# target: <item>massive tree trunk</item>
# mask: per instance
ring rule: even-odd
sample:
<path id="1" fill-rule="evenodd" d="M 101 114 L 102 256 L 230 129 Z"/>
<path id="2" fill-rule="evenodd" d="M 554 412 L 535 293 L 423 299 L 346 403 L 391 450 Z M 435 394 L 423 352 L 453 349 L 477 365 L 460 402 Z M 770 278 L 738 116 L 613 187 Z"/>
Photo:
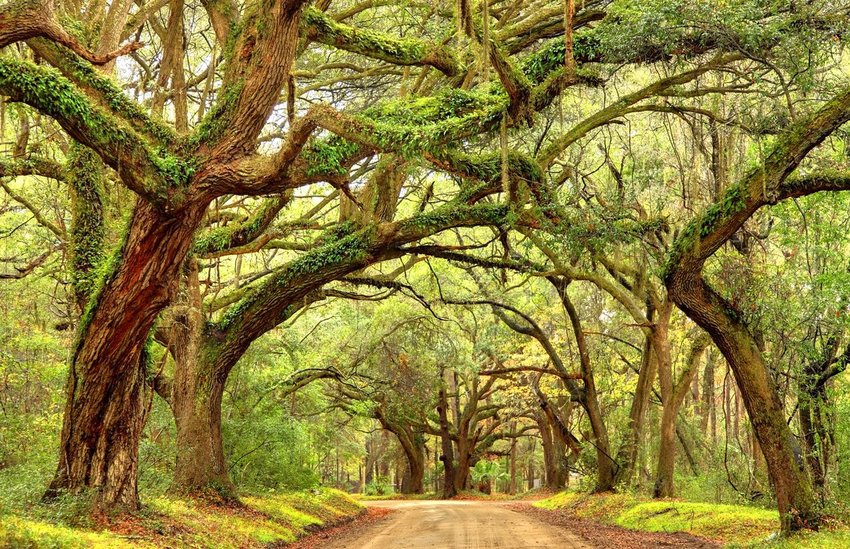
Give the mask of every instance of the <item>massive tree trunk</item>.
<path id="1" fill-rule="evenodd" d="M 224 381 L 203 358 L 203 353 L 196 354 L 199 342 L 193 341 L 182 352 L 178 351 L 174 358 L 177 364 L 172 395 L 172 407 L 177 431 L 176 444 L 177 456 L 172 489 L 179 493 L 194 495 L 211 495 L 228 500 L 235 499 L 235 487 L 230 480 L 224 454 L 221 427 L 221 404 L 225 386 Z"/>
<path id="2" fill-rule="evenodd" d="M 397 438 L 405 456 L 406 465 L 401 484 L 401 492 L 407 494 L 419 494 L 424 493 L 424 476 L 426 464 L 426 443 L 423 433 L 414 429 L 412 425 L 406 424 L 387 416 L 382 410 L 378 409 L 375 414 L 382 426 L 388 431 L 393 433 Z"/>
<path id="3" fill-rule="evenodd" d="M 149 354 L 144 343 L 156 317 L 172 298 L 177 286 L 180 268 L 192 240 L 192 234 L 207 204 L 198 204 L 186 210 L 167 215 L 145 201 L 139 200 L 136 204 L 129 229 L 114 270 L 107 278 L 101 291 L 93 295 L 80 325 L 78 340 L 72 358 L 61 437 L 59 467 L 46 495 L 52 497 L 63 491 L 81 492 L 90 488 L 95 506 L 137 508 L 139 504 L 137 490 L 138 446 L 149 406 L 150 393 L 147 383 Z"/>
<path id="4" fill-rule="evenodd" d="M 704 285 L 701 289 L 688 289 L 689 299 L 681 305 L 684 311 L 706 329 L 729 363 L 741 392 L 752 425 L 766 461 L 771 481 L 775 492 L 784 531 L 818 526 L 819 518 L 816 509 L 812 484 L 804 465 L 798 458 L 801 454 L 785 420 L 785 411 L 772 378 L 754 339 L 745 326 L 730 316 L 705 313 L 729 304 L 719 305 L 719 296 L 707 293 Z"/>
<path id="5" fill-rule="evenodd" d="M 126 116 L 126 105 L 111 96 L 104 108 L 89 106 L 91 94 L 95 102 L 104 96 L 100 80 L 85 71 L 77 71 L 62 53 L 47 46 L 42 55 L 66 70 L 66 77 L 85 86 L 84 92 L 66 84 L 57 87 L 53 74 L 39 73 L 44 89 L 54 93 L 25 96 L 29 103 L 55 118 L 73 139 L 95 150 L 108 165 L 115 169 L 124 184 L 139 195 L 121 250 L 109 262 L 99 290 L 93 293 L 80 322 L 78 339 L 72 353 L 57 472 L 45 496 L 50 498 L 64 491 L 78 493 L 91 490 L 94 506 L 138 508 L 137 479 L 139 441 L 150 401 L 147 342 L 153 323 L 175 294 L 182 266 L 210 200 L 241 186 L 246 189 L 264 179 L 249 173 L 232 174 L 232 165 L 254 151 L 256 139 L 280 95 L 294 57 L 302 1 L 271 2 L 261 14 L 269 20 L 260 33 L 250 19 L 261 13 L 259 6 L 252 9 L 235 46 L 240 55 L 231 57 L 225 86 L 236 89 L 216 116 L 217 132 L 210 132 L 194 152 L 175 151 L 165 128 L 141 115 Z M 70 116 L 56 106 L 67 99 L 59 93 L 71 95 L 91 117 Z M 105 32 L 119 37 L 131 2 L 124 2 L 123 16 L 104 26 Z M 5 80 L 4 93 L 17 93 L 15 81 Z M 291 162 L 284 161 L 278 168 L 287 170 Z M 30 70 L 25 64 L 17 70 Z"/>
<path id="6" fill-rule="evenodd" d="M 476 459 L 473 452 L 474 448 L 474 444 L 468 437 L 468 433 L 465 433 L 461 430 L 458 435 L 456 447 L 457 451 L 457 466 L 455 480 L 455 489 L 459 492 L 470 488 L 470 469 L 474 466 Z"/>
<path id="7" fill-rule="evenodd" d="M 177 434 L 176 444 L 177 452 L 173 489 L 178 492 L 194 495 L 210 494 L 228 500 L 235 499 L 235 488 L 229 477 L 223 449 L 221 429 L 221 403 L 224 390 L 224 382 L 213 375 L 200 375 L 182 388 L 177 388 L 174 393 L 174 411 Z"/>
<path id="8" fill-rule="evenodd" d="M 665 267 L 664 278 L 670 296 L 681 309 L 707 332 L 725 357 L 734 374 L 757 439 L 761 448 L 776 495 L 783 531 L 819 528 L 820 518 L 812 483 L 785 418 L 784 407 L 760 349 L 741 312 L 710 286 L 701 273 L 706 261 L 743 226 L 746 221 L 761 207 L 781 200 L 829 190 L 845 190 L 850 182 L 844 177 L 814 176 L 787 181 L 788 177 L 811 150 L 850 118 L 850 89 L 844 89 L 840 94 L 781 135 L 761 166 L 751 171 L 738 183 L 729 187 L 721 198 L 682 232 L 672 247 Z"/>
<path id="9" fill-rule="evenodd" d="M 406 470 L 401 487 L 401 492 L 405 494 L 424 494 L 425 451 L 424 443 L 414 447 L 412 452 L 405 448 L 406 466 Z"/>
<path id="10" fill-rule="evenodd" d="M 577 459 L 581 451 L 580 441 L 570 431 L 562 418 L 561 414 L 540 389 L 536 379 L 532 384 L 532 388 L 540 403 L 540 410 L 534 412 L 541 438 L 544 454 L 545 476 L 548 487 L 552 490 L 556 491 L 565 487 L 568 482 L 570 459 L 568 455 L 572 454 L 572 459 Z"/>
<path id="11" fill-rule="evenodd" d="M 174 378 L 169 380 L 160 375 L 153 380 L 154 388 L 171 407 L 176 427 L 176 461 L 172 489 L 176 494 L 210 496 L 216 499 L 231 500 L 235 498 L 235 490 L 229 478 L 224 456 L 221 432 L 221 404 L 225 383 L 214 369 L 214 351 L 204 346 L 203 330 L 204 326 L 197 262 L 191 257 L 187 262 L 186 273 L 180 294 L 171 308 L 167 325 L 158 330 L 157 337 L 164 341 L 174 361 Z"/>
<path id="12" fill-rule="evenodd" d="M 555 447 L 555 439 L 548 421 L 543 413 L 537 412 L 537 419 L 543 452 L 544 462 L 544 478 L 547 488 L 553 491 L 560 491 L 564 486 L 560 479 L 558 472 L 558 460 L 557 451 Z"/>

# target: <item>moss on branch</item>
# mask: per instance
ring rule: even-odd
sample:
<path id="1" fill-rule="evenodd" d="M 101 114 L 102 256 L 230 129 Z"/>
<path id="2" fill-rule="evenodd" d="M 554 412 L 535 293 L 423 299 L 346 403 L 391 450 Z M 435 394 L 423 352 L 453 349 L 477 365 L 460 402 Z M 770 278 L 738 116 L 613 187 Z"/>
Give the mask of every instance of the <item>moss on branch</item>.
<path id="1" fill-rule="evenodd" d="M 406 38 L 398 38 L 368 29 L 360 29 L 340 23 L 315 8 L 309 8 L 304 11 L 303 21 L 306 25 L 305 34 L 315 41 L 347 51 L 402 66 L 419 65 L 432 66 L 448 76 L 455 76 L 462 71 L 461 65 L 455 54 L 444 46 L 427 42 L 423 40 Z"/>
<path id="2" fill-rule="evenodd" d="M 185 160 L 161 148 L 157 150 L 120 119 L 105 112 L 97 106 L 71 82 L 54 69 L 36 65 L 30 62 L 0 57 L 0 93 L 27 104 L 53 118 L 76 140 L 97 152 L 107 164 L 114 168 L 132 190 L 156 203 L 162 203 L 171 198 L 170 194 L 173 189 L 186 186 L 196 168 L 193 159 Z"/>

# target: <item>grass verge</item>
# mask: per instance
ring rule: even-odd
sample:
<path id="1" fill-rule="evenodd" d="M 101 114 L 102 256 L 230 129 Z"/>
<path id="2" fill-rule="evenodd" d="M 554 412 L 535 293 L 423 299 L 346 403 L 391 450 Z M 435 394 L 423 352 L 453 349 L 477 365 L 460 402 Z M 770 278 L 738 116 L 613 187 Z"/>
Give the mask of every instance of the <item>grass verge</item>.
<path id="1" fill-rule="evenodd" d="M 144 510 L 136 516 L 74 518 L 51 504 L 35 506 L 26 513 L 0 515 L 0 547 L 65 548 L 171 547 L 178 546 L 213 548 L 255 548 L 286 545 L 310 532 L 349 520 L 363 512 L 363 507 L 343 492 L 328 489 L 288 493 L 251 495 L 242 498 L 243 506 L 221 507 L 194 500 L 159 497 L 147 502 Z"/>
<path id="2" fill-rule="evenodd" d="M 590 494 L 565 491 L 533 504 L 538 508 L 564 511 L 576 517 L 634 530 L 671 533 L 683 532 L 724 543 L 734 547 L 774 549 L 850 548 L 850 530 L 835 528 L 818 533 L 805 533 L 786 539 L 778 539 L 779 516 L 778 511 L 746 506 L 691 502 L 671 499 L 654 500 L 629 494 Z"/>

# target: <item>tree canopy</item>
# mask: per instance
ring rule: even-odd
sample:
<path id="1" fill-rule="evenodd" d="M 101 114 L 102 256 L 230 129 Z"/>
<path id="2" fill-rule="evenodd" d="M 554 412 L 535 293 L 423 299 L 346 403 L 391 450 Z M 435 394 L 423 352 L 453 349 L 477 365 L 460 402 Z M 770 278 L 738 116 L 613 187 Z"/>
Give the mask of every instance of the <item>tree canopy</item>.
<path id="1" fill-rule="evenodd" d="M 139 509 L 139 487 L 236 502 L 240 487 L 307 487 L 320 483 L 355 490 L 431 491 L 448 498 L 468 489 L 509 491 L 576 482 L 593 491 L 638 490 L 663 498 L 682 493 L 721 501 L 775 502 L 784 532 L 816 528 L 850 487 L 844 370 L 850 355 L 846 205 L 850 95 L 845 47 L 849 5 L 842 1 L 494 0 L 423 3 L 388 0 L 168 0 L 134 1 L 10 0 L 0 7 L 0 292 L 4 296 L 0 366 L 9 381 L 0 391 L 0 467 L 20 467 L 30 449 L 46 499 L 83 496 L 95 508 Z"/>

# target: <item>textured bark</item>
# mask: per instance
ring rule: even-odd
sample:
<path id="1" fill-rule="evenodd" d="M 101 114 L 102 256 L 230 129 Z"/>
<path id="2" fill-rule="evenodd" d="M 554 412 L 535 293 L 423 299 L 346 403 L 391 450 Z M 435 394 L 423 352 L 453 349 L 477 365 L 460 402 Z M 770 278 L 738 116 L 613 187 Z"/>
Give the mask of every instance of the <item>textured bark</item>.
<path id="1" fill-rule="evenodd" d="M 95 506 L 118 505 L 133 509 L 138 507 L 137 480 L 139 441 L 149 405 L 150 392 L 146 381 L 148 358 L 144 343 L 156 317 L 172 298 L 177 288 L 180 266 L 188 250 L 193 231 L 205 209 L 205 203 L 176 215 L 166 216 L 145 201 L 139 200 L 136 205 L 117 268 L 101 292 L 93 296 L 88 313 L 81 323 L 79 339 L 72 357 L 60 446 L 59 466 L 46 496 L 51 497 L 63 491 L 80 492 L 91 488 Z"/>
<path id="2" fill-rule="evenodd" d="M 413 426 L 388 417 L 379 409 L 376 415 L 382 426 L 387 430 L 395 435 L 399 442 L 405 457 L 405 469 L 401 485 L 401 492 L 407 494 L 419 494 L 424 493 L 424 476 L 426 464 L 425 447 L 425 439 L 423 433 L 415 430 Z"/>
<path id="3" fill-rule="evenodd" d="M 91 51 L 82 45 L 57 22 L 54 15 L 54 4 L 52 0 L 19 0 L 5 4 L 0 9 L 0 48 L 18 42 L 41 37 L 66 47 L 84 59 L 95 65 L 102 65 L 108 63 L 119 56 L 127 54 L 140 48 L 142 44 L 134 42 L 114 51 L 110 51 L 113 43 L 117 46 L 118 40 L 102 40 L 102 46 L 97 53 Z M 119 23 L 119 28 L 124 26 Z"/>
<path id="4" fill-rule="evenodd" d="M 538 424 L 544 461 L 544 478 L 546 487 L 550 490 L 555 491 L 561 491 L 566 485 L 568 471 L 564 465 L 566 465 L 565 444 L 558 437 L 555 433 L 549 419 L 545 413 L 537 412 L 536 419 Z"/>
<path id="5" fill-rule="evenodd" d="M 424 494 L 425 451 L 423 444 L 414 448 L 412 452 L 405 450 L 406 464 L 406 468 L 401 487 L 401 492 L 405 494 Z"/>
<path id="6" fill-rule="evenodd" d="M 175 421 L 177 429 L 177 456 L 172 490 L 181 494 L 196 495 L 209 495 L 227 500 L 235 500 L 235 488 L 229 477 L 224 455 L 221 430 L 221 402 L 225 384 L 214 376 L 202 374 L 203 366 L 198 366 L 194 369 L 184 364 L 187 373 L 196 373 L 193 379 L 181 379 L 176 383 L 174 409 Z"/>
<path id="7" fill-rule="evenodd" d="M 204 322 L 196 261 L 190 260 L 185 283 L 180 298 L 176 300 L 170 332 L 167 336 L 169 351 L 174 360 L 174 378 L 169 385 L 170 391 L 166 397 L 172 409 L 176 427 L 176 461 L 172 489 L 175 493 L 226 500 L 235 499 L 235 489 L 229 478 L 223 450 L 221 430 L 221 404 L 224 388 L 224 382 L 213 369 L 213 357 L 204 346 L 202 335 Z"/>

